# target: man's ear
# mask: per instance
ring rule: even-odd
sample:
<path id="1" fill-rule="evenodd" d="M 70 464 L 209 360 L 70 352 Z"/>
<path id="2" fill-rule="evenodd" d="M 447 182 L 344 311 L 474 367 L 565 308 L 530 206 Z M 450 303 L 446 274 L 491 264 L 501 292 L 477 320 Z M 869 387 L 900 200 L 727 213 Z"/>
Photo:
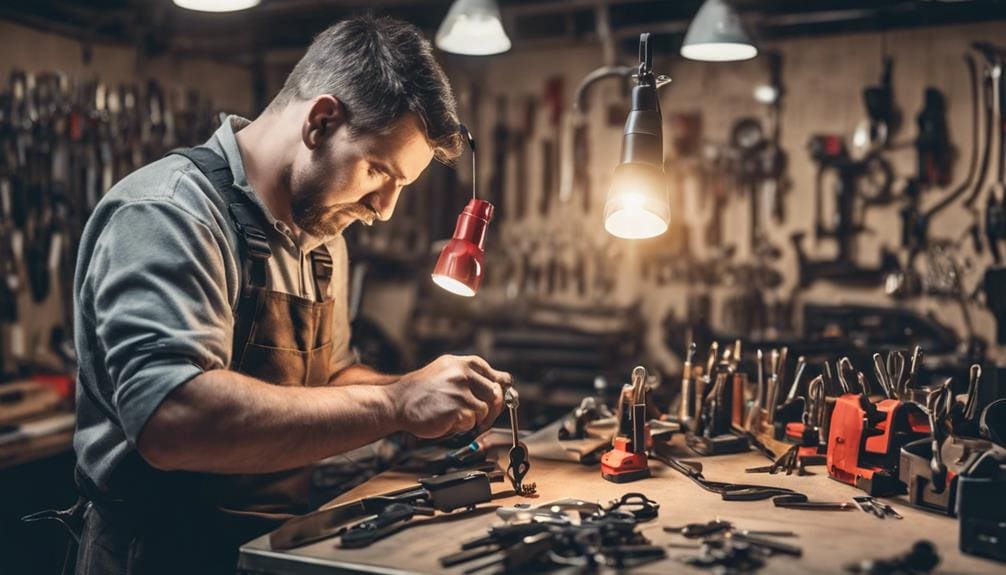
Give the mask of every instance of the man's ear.
<path id="1" fill-rule="evenodd" d="M 312 102 L 302 129 L 302 140 L 309 149 L 314 150 L 323 142 L 324 138 L 332 136 L 345 120 L 344 108 L 340 100 L 330 95 L 316 97 Z"/>

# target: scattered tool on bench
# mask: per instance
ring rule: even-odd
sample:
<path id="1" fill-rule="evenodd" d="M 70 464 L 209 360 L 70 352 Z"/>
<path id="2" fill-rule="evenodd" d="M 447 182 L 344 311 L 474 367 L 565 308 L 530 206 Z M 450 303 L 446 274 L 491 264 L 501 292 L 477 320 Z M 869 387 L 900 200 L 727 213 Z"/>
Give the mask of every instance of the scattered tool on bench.
<path id="1" fill-rule="evenodd" d="M 518 418 L 519 394 L 513 386 L 506 390 L 505 397 L 505 404 L 509 411 L 512 435 L 512 446 L 509 452 L 509 461 L 507 469 L 507 476 L 510 480 L 516 494 L 523 496 L 530 496 L 536 493 L 536 483 L 524 484 L 523 480 L 530 468 L 530 464 L 527 447 L 519 439 L 519 427 Z"/>
<path id="2" fill-rule="evenodd" d="M 450 512 L 456 509 L 469 508 L 492 499 L 490 481 L 495 478 L 483 471 L 461 471 L 419 480 L 418 486 L 397 490 L 324 509 L 293 518 L 269 534 L 270 547 L 275 550 L 287 550 L 341 534 L 355 528 L 358 534 L 353 536 L 354 542 L 362 542 L 365 538 L 361 534 L 366 531 L 372 534 L 368 542 L 387 534 L 386 528 L 396 522 L 407 521 L 415 514 L 431 515 L 435 511 Z"/>
<path id="3" fill-rule="evenodd" d="M 809 500 L 807 496 L 802 494 L 793 494 L 791 495 L 783 495 L 777 496 L 772 499 L 775 507 L 794 509 L 831 511 L 850 511 L 857 508 L 855 504 L 849 502 L 813 501 Z"/>
<path id="4" fill-rule="evenodd" d="M 705 490 L 719 494 L 723 500 L 732 501 L 754 501 L 768 499 L 780 495 L 798 494 L 798 492 L 785 488 L 772 486 L 745 484 L 739 484 L 709 480 L 704 477 L 701 464 L 697 462 L 679 460 L 673 455 L 671 445 L 665 442 L 654 442 L 650 451 L 650 457 L 683 474 Z"/>
<path id="5" fill-rule="evenodd" d="M 698 555 L 687 556 L 678 558 L 682 562 L 695 567 L 714 569 L 723 573 L 747 573 L 764 566 L 766 559 L 775 555 L 802 556 L 802 549 L 794 545 L 773 539 L 771 537 L 796 537 L 795 533 L 787 531 L 768 531 L 738 530 L 728 521 L 717 519 L 704 524 L 698 523 L 677 527 L 665 527 L 664 531 L 670 533 L 679 533 L 688 538 L 701 538 L 703 541 Z"/>
<path id="6" fill-rule="evenodd" d="M 653 545 L 637 530 L 637 524 L 657 517 L 659 505 L 641 493 L 628 493 L 606 506 L 579 500 L 568 499 L 547 503 L 534 508 L 501 509 L 496 512 L 507 522 L 490 528 L 487 535 L 462 543 L 460 551 L 441 557 L 439 561 L 443 567 L 453 567 L 481 559 L 486 561 L 467 569 L 464 573 L 478 573 L 495 567 L 495 572 L 538 571 L 560 567 L 574 567 L 589 573 L 600 567 L 627 568 L 663 558 L 666 553 L 662 547 Z"/>
<path id="7" fill-rule="evenodd" d="M 885 502 L 879 500 L 871 496 L 854 496 L 854 500 L 857 507 L 864 512 L 871 513 L 879 518 L 884 519 L 888 517 L 892 517 L 898 519 L 903 519 L 903 516 L 898 513 L 895 509 Z"/>

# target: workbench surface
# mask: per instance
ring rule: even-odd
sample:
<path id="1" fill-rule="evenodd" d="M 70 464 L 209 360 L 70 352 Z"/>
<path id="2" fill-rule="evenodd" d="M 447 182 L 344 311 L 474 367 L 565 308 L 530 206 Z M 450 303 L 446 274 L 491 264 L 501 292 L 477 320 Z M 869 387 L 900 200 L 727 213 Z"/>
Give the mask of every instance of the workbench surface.
<path id="1" fill-rule="evenodd" d="M 915 509 L 899 497 L 888 500 L 905 519 L 881 519 L 856 509 L 849 511 L 816 511 L 775 508 L 770 500 L 750 502 L 722 501 L 717 494 L 707 492 L 682 475 L 651 459 L 652 478 L 625 484 L 615 484 L 601 479 L 598 466 L 535 459 L 532 451 L 532 466 L 526 481 L 536 483 L 539 495 L 535 500 L 513 496 L 497 499 L 492 503 L 504 506 L 522 502 L 537 504 L 570 497 L 605 503 L 628 492 L 641 492 L 660 503 L 659 517 L 638 527 L 654 544 L 693 543 L 680 535 L 663 532 L 662 528 L 721 518 L 733 522 L 738 528 L 756 530 L 793 530 L 799 536 L 780 540 L 803 547 L 803 558 L 773 556 L 759 573 L 840 573 L 849 561 L 898 555 L 906 552 L 917 539 L 928 539 L 936 545 L 941 560 L 936 573 L 975 574 L 1006 574 L 1006 564 L 962 554 L 958 548 L 958 522 L 953 518 Z M 443 569 L 437 558 L 459 550 L 461 542 L 486 534 L 486 528 L 501 521 L 491 512 L 411 527 L 363 549 L 339 549 L 334 538 L 285 552 L 270 551 L 266 535 L 242 546 L 239 569 L 253 572 L 310 574 L 341 572 L 385 573 L 460 573 L 479 562 Z M 863 492 L 829 478 L 823 466 L 810 468 L 813 476 L 746 474 L 744 468 L 767 465 L 768 460 L 758 452 L 698 458 L 680 446 L 678 457 L 702 461 L 704 475 L 711 480 L 775 485 L 798 490 L 814 500 L 829 501 L 848 500 Z M 414 484 L 416 477 L 388 471 L 334 500 L 332 505 Z M 695 549 L 667 548 L 668 558 L 633 569 L 631 573 L 713 573 L 683 564 L 677 559 L 698 553 Z M 509 484 L 496 484 L 493 492 L 509 491 Z"/>

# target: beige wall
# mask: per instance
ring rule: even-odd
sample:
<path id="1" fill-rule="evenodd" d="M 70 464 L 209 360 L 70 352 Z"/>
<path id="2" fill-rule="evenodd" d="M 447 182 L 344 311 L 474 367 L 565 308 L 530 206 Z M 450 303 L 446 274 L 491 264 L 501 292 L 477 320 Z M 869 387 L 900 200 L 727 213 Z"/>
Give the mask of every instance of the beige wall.
<path id="1" fill-rule="evenodd" d="M 89 64 L 84 63 L 82 44 L 74 39 L 41 31 L 6 21 L 0 21 L 0 81 L 5 82 L 11 70 L 16 68 L 35 73 L 49 71 L 63 72 L 72 77 L 90 78 L 96 77 L 107 84 L 139 83 L 153 77 L 169 89 L 195 88 L 209 96 L 220 110 L 249 114 L 253 111 L 250 72 L 244 68 L 207 60 L 183 60 L 167 57 L 150 58 L 141 63 L 135 49 L 119 45 L 97 44 L 93 46 L 93 56 Z"/>
<path id="2" fill-rule="evenodd" d="M 861 97 L 862 87 L 879 82 L 884 45 L 894 60 L 894 92 L 904 120 L 895 142 L 911 142 L 916 134 L 915 117 L 921 109 L 924 88 L 937 87 L 946 97 L 951 138 L 958 151 L 954 184 L 964 178 L 970 153 L 971 133 L 968 75 L 961 56 L 971 43 L 980 39 L 1006 45 L 1006 27 L 1001 23 L 983 24 L 788 40 L 767 45 L 783 53 L 786 95 L 782 120 L 782 145 L 789 157 L 792 188 L 786 200 L 787 218 L 784 225 L 768 229 L 772 243 L 783 249 L 783 257 L 776 265 L 787 281 L 776 297 L 787 298 L 796 280 L 796 260 L 788 238 L 793 231 L 804 230 L 813 238 L 814 167 L 805 148 L 810 135 L 820 133 L 850 134 L 865 115 Z M 764 116 L 766 110 L 751 97 L 754 86 L 768 81 L 764 58 L 740 63 L 700 63 L 658 56 L 654 70 L 671 75 L 673 83 L 661 92 L 665 118 L 676 112 L 702 112 L 704 139 L 724 143 L 735 119 L 745 115 Z M 478 126 L 482 140 L 488 142 L 494 114 L 494 95 L 542 94 L 545 78 L 557 73 L 564 75 L 567 103 L 583 75 L 602 63 L 600 47 L 527 51 L 517 50 L 488 60 L 474 72 L 453 75 L 456 89 L 462 93 L 473 80 L 481 87 L 482 103 Z M 567 209 L 561 218 L 544 221 L 536 216 L 515 224 L 504 224 L 492 240 L 503 244 L 565 236 L 577 242 L 607 242 L 600 215 L 609 175 L 618 161 L 621 128 L 606 126 L 600 118 L 605 102 L 618 102 L 621 96 L 614 81 L 593 90 L 590 165 L 595 195 L 592 214 Z M 616 300 L 626 302 L 641 298 L 646 318 L 652 318 L 648 337 L 652 353 L 670 370 L 676 363 L 662 349 L 660 320 L 669 308 L 683 318 L 686 288 L 679 286 L 658 287 L 641 280 L 637 258 L 638 246 L 627 240 L 610 240 L 624 254 Z M 959 309 L 951 300 L 923 298 L 899 305 L 886 297 L 881 289 L 853 289 L 820 282 L 798 296 L 801 302 L 860 303 L 907 306 L 931 314 L 958 331 L 964 329 Z M 858 238 L 862 265 L 876 264 L 881 246 L 898 247 L 901 228 L 897 205 L 871 209 L 865 224 L 873 231 Z M 726 212 L 725 243 L 737 243 L 739 259 L 747 258 L 748 200 L 736 195 Z M 930 239 L 957 238 L 971 221 L 963 207 L 954 204 L 931 225 Z M 970 266 L 963 279 L 967 293 L 973 291 L 990 259 L 965 245 L 958 257 Z M 702 188 L 692 186 L 670 192 L 692 196 L 672 199 L 672 205 L 684 205 L 687 219 L 704 223 L 709 214 L 698 209 Z M 915 151 L 912 147 L 888 153 L 898 175 L 895 191 L 900 189 L 905 177 L 914 172 Z M 970 305 L 979 334 L 994 343 L 994 323 L 989 313 L 978 303 Z M 691 246 L 701 255 L 710 255 L 703 244 L 701 226 L 692 228 Z M 830 256 L 831 242 L 824 241 L 819 251 L 807 240 L 809 257 Z M 925 193 L 923 207 L 936 202 L 946 190 L 935 190 Z M 538 174 L 530 175 L 532 201 L 541 192 Z M 713 304 L 730 294 L 731 288 L 715 288 Z M 482 155 L 483 173 L 488 181 L 490 153 Z M 509 209 L 513 188 L 500 210 Z M 539 128 L 546 121 L 539 115 Z M 532 162 L 531 171 L 541 169 Z"/>

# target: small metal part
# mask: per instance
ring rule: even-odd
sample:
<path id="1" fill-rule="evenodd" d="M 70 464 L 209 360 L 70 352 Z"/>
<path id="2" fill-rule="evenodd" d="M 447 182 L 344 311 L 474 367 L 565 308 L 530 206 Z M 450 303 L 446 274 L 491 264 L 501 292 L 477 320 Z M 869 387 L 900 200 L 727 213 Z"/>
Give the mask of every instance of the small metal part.
<path id="1" fill-rule="evenodd" d="M 970 423 L 976 421 L 979 391 L 981 383 L 982 373 L 981 365 L 977 364 L 973 364 L 970 368 L 969 373 L 969 383 L 966 402 L 964 409 L 964 419 Z"/>
<path id="2" fill-rule="evenodd" d="M 908 389 L 915 388 L 917 387 L 918 372 L 921 366 L 923 359 L 923 354 L 921 346 L 916 345 L 912 353 L 908 377 L 902 382 L 902 387 L 898 395 L 899 398 L 904 398 Z"/>
<path id="3" fill-rule="evenodd" d="M 893 399 L 892 384 L 890 380 L 890 375 L 880 353 L 874 353 L 873 355 L 874 369 L 877 380 L 885 394 L 886 398 Z"/>
<path id="4" fill-rule="evenodd" d="M 517 408 L 519 407 L 519 394 L 513 386 L 506 390 L 504 402 L 509 411 L 511 420 L 512 442 L 512 447 L 509 453 L 509 461 L 507 469 L 507 476 L 510 480 L 515 492 L 519 495 L 527 496 L 536 492 L 536 484 L 523 485 L 523 480 L 530 467 L 527 449 L 519 439 L 519 428 Z"/>
<path id="5" fill-rule="evenodd" d="M 692 365 L 697 347 L 693 340 L 689 346 L 683 368 L 681 389 L 680 393 L 678 418 L 681 425 L 685 430 L 691 429 L 695 407 L 695 384 L 692 371 Z"/>
<path id="6" fill-rule="evenodd" d="M 787 401 L 794 399 L 798 392 L 800 383 L 806 370 L 807 364 L 805 356 L 799 356 L 797 360 L 797 364 L 793 381 L 790 387 L 790 389 L 787 395 Z"/>
<path id="7" fill-rule="evenodd" d="M 852 364 L 850 359 L 847 357 L 842 357 L 837 364 L 837 372 L 838 380 L 842 388 L 843 394 L 848 394 L 853 393 L 851 386 L 846 378 L 846 371 L 855 372 L 855 369 Z"/>

